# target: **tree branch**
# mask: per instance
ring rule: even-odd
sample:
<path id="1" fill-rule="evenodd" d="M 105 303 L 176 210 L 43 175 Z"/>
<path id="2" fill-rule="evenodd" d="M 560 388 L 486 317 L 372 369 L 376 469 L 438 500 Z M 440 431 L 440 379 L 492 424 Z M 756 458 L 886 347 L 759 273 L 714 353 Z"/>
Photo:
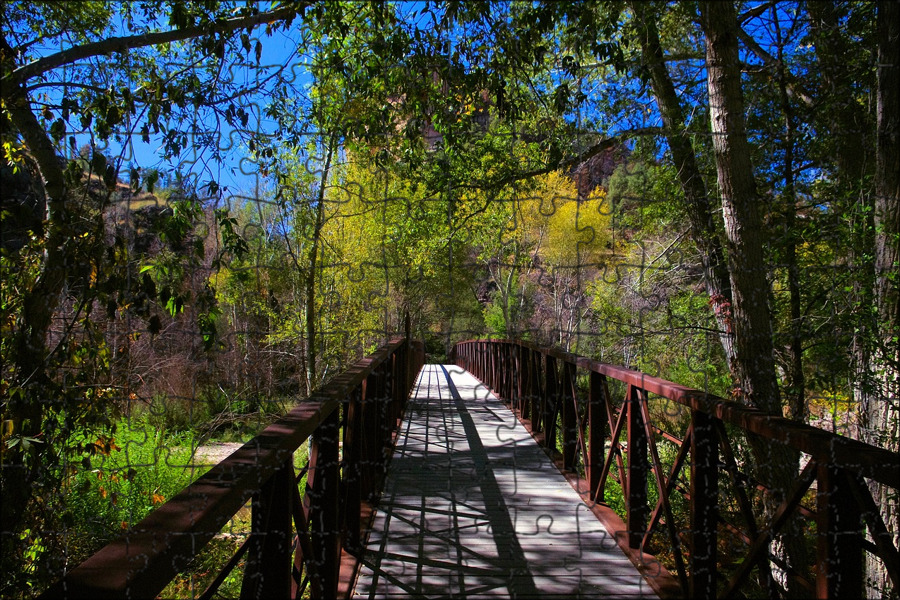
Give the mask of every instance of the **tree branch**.
<path id="1" fill-rule="evenodd" d="M 763 48 L 741 27 L 737 27 L 737 33 L 739 38 L 751 52 L 761 59 L 766 67 L 771 67 L 778 64 L 780 61 L 769 53 Z M 798 99 L 807 107 L 813 107 L 815 103 L 813 99 L 798 88 L 797 83 L 792 77 L 787 82 L 789 96 Z"/>
<path id="2" fill-rule="evenodd" d="M 770 1 L 756 6 L 739 15 L 738 18 L 738 22 L 741 26 L 749 20 L 762 14 L 777 3 Z"/>
<path id="3" fill-rule="evenodd" d="M 660 127 L 643 127 L 624 132 L 612 137 L 605 138 L 582 153 L 554 164 L 549 164 L 539 169 L 516 173 L 500 179 L 486 186 L 476 186 L 482 188 L 500 189 L 512 183 L 526 179 L 543 175 L 559 170 L 564 170 L 575 166 L 619 145 L 625 140 L 644 135 L 661 135 L 665 132 Z"/>
<path id="4" fill-rule="evenodd" d="M 148 33 L 140 35 L 115 37 L 70 48 L 49 56 L 43 57 L 16 69 L 3 78 L 3 97 L 8 95 L 6 91 L 31 78 L 56 68 L 94 56 L 126 51 L 131 49 L 184 40 L 210 33 L 226 33 L 245 28 L 249 29 L 264 23 L 268 23 L 291 18 L 303 10 L 308 4 L 303 2 L 297 6 L 291 6 L 253 15 L 228 19 L 207 24 L 168 31 Z"/>

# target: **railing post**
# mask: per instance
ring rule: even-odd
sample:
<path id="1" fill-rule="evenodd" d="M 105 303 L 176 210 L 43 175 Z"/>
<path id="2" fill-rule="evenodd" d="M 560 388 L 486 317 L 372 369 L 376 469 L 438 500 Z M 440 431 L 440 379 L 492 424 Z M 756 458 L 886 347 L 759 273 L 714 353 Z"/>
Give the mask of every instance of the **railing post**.
<path id="1" fill-rule="evenodd" d="M 716 598 L 718 502 L 718 436 L 713 417 L 707 413 L 692 409 L 693 433 L 691 439 L 691 472 L 690 495 L 691 543 L 690 598 Z"/>
<path id="2" fill-rule="evenodd" d="M 481 352 L 481 363 L 480 367 L 483 374 L 479 378 L 489 386 L 490 386 L 490 364 L 491 358 L 490 354 L 491 350 L 491 345 L 487 342 L 480 342 L 479 344 Z"/>
<path id="3" fill-rule="evenodd" d="M 598 489 L 603 466 L 605 462 L 605 433 L 607 425 L 607 410 L 606 406 L 607 400 L 605 393 L 604 381 L 605 377 L 599 373 L 591 371 L 589 377 L 588 426 L 589 430 L 587 463 L 586 467 L 590 488 L 591 498 L 598 502 L 604 501 L 604 490 Z"/>
<path id="4" fill-rule="evenodd" d="M 400 375 L 400 367 L 398 357 L 394 354 L 389 361 L 388 380 L 388 397 L 390 398 L 391 428 L 391 432 L 398 426 L 402 413 L 402 387 Z"/>
<path id="5" fill-rule="evenodd" d="M 575 465 L 577 453 L 578 434 L 576 409 L 577 405 L 576 380 L 576 365 L 567 361 L 563 361 L 562 366 L 563 373 L 562 378 L 562 387 L 559 399 L 561 404 L 563 449 L 563 462 L 564 468 L 571 471 L 575 469 Z"/>
<path id="6" fill-rule="evenodd" d="M 531 349 L 519 346 L 519 361 L 521 364 L 521 369 L 519 373 L 522 387 L 522 397 L 521 401 L 522 407 L 522 419 L 532 419 L 531 412 L 531 396 L 535 393 L 532 391 L 531 378 Z"/>
<path id="7" fill-rule="evenodd" d="M 500 396 L 505 396 L 503 376 L 504 347 L 502 343 L 493 343 L 494 353 L 494 383 L 493 387 Z"/>
<path id="8" fill-rule="evenodd" d="M 380 473 L 383 468 L 383 458 L 380 430 L 380 406 L 377 395 L 378 386 L 377 381 L 379 376 L 375 373 L 370 373 L 362 383 L 361 390 L 361 433 L 360 494 L 362 500 L 369 502 L 373 499 Z"/>
<path id="9" fill-rule="evenodd" d="M 385 371 L 385 367 L 383 364 L 378 368 L 377 389 L 377 394 L 379 410 L 379 436 L 381 443 L 381 460 L 383 465 L 386 464 L 389 449 L 391 445 L 391 438 L 394 424 L 393 420 L 392 405 L 389 389 L 388 375 Z"/>
<path id="10" fill-rule="evenodd" d="M 816 594 L 818 598 L 863 598 L 864 594 L 861 511 L 855 503 L 847 473 L 824 462 L 818 463 L 817 500 L 817 565 Z"/>
<path id="11" fill-rule="evenodd" d="M 532 366 L 531 373 L 532 380 L 531 399 L 531 409 L 530 409 L 532 425 L 532 430 L 536 433 L 543 432 L 543 414 L 545 402 L 543 395 L 542 375 L 545 375 L 545 367 L 544 354 L 534 349 L 531 353 L 531 362 Z M 543 377 L 543 381 L 546 382 L 546 377 Z"/>
<path id="12" fill-rule="evenodd" d="M 502 355 L 502 390 L 508 404 L 514 408 L 514 396 L 512 390 L 512 344 L 504 342 L 501 347 Z"/>
<path id="13" fill-rule="evenodd" d="M 488 341 L 485 348 L 487 361 L 485 374 L 487 378 L 488 384 L 492 389 L 495 389 L 495 377 L 496 347 L 491 341 Z"/>
<path id="14" fill-rule="evenodd" d="M 545 361 L 545 398 L 542 418 L 544 422 L 544 445 L 552 451 L 556 451 L 556 438 L 557 434 L 556 425 L 556 417 L 558 413 L 559 390 L 558 379 L 558 371 L 555 357 L 546 354 Z"/>
<path id="15" fill-rule="evenodd" d="M 505 344 L 500 342 L 494 342 L 493 345 L 495 357 L 494 364 L 494 381 L 493 388 L 502 401 L 507 402 L 508 398 L 505 392 Z"/>
<path id="16" fill-rule="evenodd" d="M 515 408 L 517 397 L 515 391 L 515 346 L 511 343 L 507 343 L 505 346 L 506 362 L 505 368 L 506 386 L 508 397 L 511 407 Z"/>
<path id="17" fill-rule="evenodd" d="M 636 549 L 640 548 L 647 523 L 649 512 L 647 488 L 647 482 L 649 466 L 648 455 L 648 442 L 645 431 L 640 403 L 645 399 L 641 390 L 629 384 L 627 390 L 628 395 L 627 400 L 628 419 L 627 424 L 627 452 L 628 456 L 627 475 L 627 529 L 629 536 L 629 546 Z"/>
<path id="18" fill-rule="evenodd" d="M 339 476 L 339 417 L 337 411 L 333 411 L 314 432 L 310 452 L 310 466 L 307 481 L 307 497 L 309 501 L 310 531 L 311 548 L 313 555 L 311 559 L 315 564 L 316 580 L 310 581 L 310 590 L 313 597 L 332 598 L 336 597 L 340 562 Z"/>
<path id="19" fill-rule="evenodd" d="M 295 491 L 292 460 L 289 459 L 266 481 L 254 496 L 252 503 L 251 526 L 251 545 L 248 552 L 240 598 L 289 597 L 291 588 L 292 546 L 293 531 L 291 520 L 292 496 Z"/>
<path id="20" fill-rule="evenodd" d="M 492 386 L 495 390 L 498 396 L 505 400 L 506 399 L 504 381 L 504 364 L 505 360 L 504 343 L 494 342 L 492 345 L 494 352 L 494 385 Z"/>
<path id="21" fill-rule="evenodd" d="M 345 409 L 344 427 L 343 460 L 344 464 L 341 482 L 344 493 L 343 517 L 345 536 L 345 547 L 352 549 L 358 549 L 361 543 L 360 534 L 360 516 L 362 495 L 361 436 L 364 435 L 362 413 L 362 397 L 364 386 L 364 382 L 351 391 Z"/>
<path id="22" fill-rule="evenodd" d="M 485 381 L 485 366 L 486 356 L 485 354 L 487 349 L 483 341 L 474 342 L 476 377 L 482 381 Z"/>
<path id="23" fill-rule="evenodd" d="M 519 416 L 524 419 L 525 415 L 525 366 L 522 361 L 522 357 L 525 352 L 524 348 L 517 343 L 513 348 L 513 356 L 515 361 L 514 372 L 514 377 L 516 393 L 516 407 L 519 412 Z"/>

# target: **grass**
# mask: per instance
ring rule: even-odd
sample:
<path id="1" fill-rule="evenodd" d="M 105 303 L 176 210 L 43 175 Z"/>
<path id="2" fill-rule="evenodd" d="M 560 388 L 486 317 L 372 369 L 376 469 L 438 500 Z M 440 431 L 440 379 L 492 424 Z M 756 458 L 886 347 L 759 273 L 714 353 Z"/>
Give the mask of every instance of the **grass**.
<path id="1" fill-rule="evenodd" d="M 70 523 L 58 545 L 37 539 L 32 544 L 33 564 L 55 562 L 50 546 L 64 549 L 69 568 L 82 562 L 105 545 L 126 533 L 153 510 L 169 500 L 206 471 L 207 463 L 201 468 L 195 454 L 198 446 L 212 442 L 246 442 L 289 407 L 286 400 L 251 406 L 244 400 L 211 394 L 189 402 L 158 397 L 144 408 L 134 408 L 130 416 L 119 421 L 107 451 L 99 453 L 80 464 L 71 464 L 61 494 L 62 522 Z M 159 596 L 166 598 L 194 598 L 204 592 L 251 533 L 251 509 L 249 501 L 192 560 L 188 567 L 170 582 Z M 244 564 L 243 558 L 218 588 L 218 597 L 236 597 L 240 595 Z M 308 463 L 308 446 L 305 442 L 294 453 L 295 474 Z M 305 494 L 306 480 L 305 474 L 298 483 L 298 493 Z"/>
<path id="2" fill-rule="evenodd" d="M 156 399 L 154 405 L 165 410 L 136 410 L 118 423 L 107 452 L 102 452 L 70 466 L 59 497 L 64 498 L 59 520 L 67 525 L 58 544 L 50 544 L 45 540 L 35 539 L 32 544 L 33 564 L 54 560 L 50 546 L 64 547 L 68 565 L 77 565 L 110 542 L 126 533 L 153 510 L 166 502 L 205 472 L 207 468 L 198 468 L 195 453 L 200 444 L 215 441 L 245 442 L 285 410 L 286 403 L 269 403 L 266 410 L 249 411 L 245 402 L 233 402 L 216 396 L 196 403 L 190 408 L 163 398 Z M 163 592 L 162 597 L 185 598 L 194 597 L 203 591 L 251 531 L 249 502 L 197 556 L 186 571 L 171 582 Z M 220 587 L 222 596 L 231 597 L 239 595 L 242 569 L 240 564 Z M 295 455 L 295 463 L 305 465 L 307 452 L 305 443 Z"/>
<path id="3" fill-rule="evenodd" d="M 192 431 L 184 429 L 168 435 L 145 419 L 120 428 L 120 438 L 125 446 L 113 451 L 96 471 L 96 481 L 90 476 L 80 478 L 89 482 L 79 503 L 80 513 L 74 518 L 93 524 L 90 532 L 83 531 L 94 543 L 86 545 L 89 554 L 120 534 L 159 505 L 168 500 L 205 471 L 196 469 L 193 453 L 196 440 Z M 249 501 L 197 555 L 186 569 L 169 583 L 160 595 L 166 598 L 195 598 L 207 588 L 251 532 L 251 512 Z M 210 441 L 248 441 L 261 425 L 259 420 L 256 428 L 252 427 L 253 419 L 246 419 L 241 426 L 221 429 L 221 435 Z M 220 586 L 218 592 L 221 597 L 236 597 L 240 595 L 244 560 L 241 560 Z M 294 455 L 295 469 L 299 471 L 306 464 L 308 452 L 304 443 Z M 130 502 L 109 504 L 113 497 L 128 498 Z M 121 477 L 130 469 L 137 471 L 130 480 Z M 305 475 L 298 489 L 305 489 Z"/>
<path id="4" fill-rule="evenodd" d="M 67 500 L 65 520 L 74 524 L 67 533 L 70 559 L 77 563 L 123 533 L 190 483 L 196 475 L 191 468 L 191 442 L 189 433 L 171 434 L 153 427 L 144 420 L 126 420 L 119 424 L 110 452 L 83 463 L 81 469 L 66 481 Z"/>

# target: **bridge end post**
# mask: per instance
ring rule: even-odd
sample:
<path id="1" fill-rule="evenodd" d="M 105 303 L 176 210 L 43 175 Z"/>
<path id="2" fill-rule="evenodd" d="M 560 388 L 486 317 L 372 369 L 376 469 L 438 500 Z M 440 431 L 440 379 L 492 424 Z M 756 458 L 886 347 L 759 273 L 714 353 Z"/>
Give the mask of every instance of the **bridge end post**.
<path id="1" fill-rule="evenodd" d="M 251 538 L 241 589 L 241 598 L 272 597 L 289 597 L 291 588 L 292 505 L 292 495 L 297 492 L 294 480 L 292 459 L 289 459 L 266 481 L 255 495 L 252 502 L 251 525 L 252 529 Z"/>
<path id="2" fill-rule="evenodd" d="M 718 504 L 718 434 L 714 422 L 714 417 L 702 411 L 691 410 L 693 433 L 691 437 L 691 479 L 690 486 L 691 500 L 690 507 L 691 539 L 690 598 L 716 598 Z"/>
<path id="3" fill-rule="evenodd" d="M 333 411 L 313 433 L 313 446 L 310 450 L 309 474 L 307 478 L 307 498 L 309 499 L 310 531 L 312 554 L 311 560 L 316 563 L 315 578 L 310 580 L 310 591 L 313 598 L 335 598 L 339 578 L 341 542 L 339 494 L 340 484 L 339 435 L 340 423 L 337 411 Z"/>
<path id="4" fill-rule="evenodd" d="M 622 408 L 627 411 L 627 451 L 628 455 L 627 476 L 627 528 L 630 548 L 637 549 L 641 547 L 650 511 L 648 501 L 648 493 L 647 489 L 649 468 L 648 451 L 648 442 L 640 403 L 647 400 L 641 389 L 629 384 L 627 391 L 627 406 Z"/>
<path id="5" fill-rule="evenodd" d="M 591 500 L 603 502 L 604 497 L 603 489 L 599 489 L 602 471 L 605 460 L 605 437 L 607 413 L 603 374 L 590 371 L 589 379 L 588 429 L 589 428 L 587 468 L 590 488 Z"/>
<path id="6" fill-rule="evenodd" d="M 817 477 L 817 561 L 816 594 L 818 598 L 865 598 L 862 524 L 860 511 L 852 495 L 852 483 L 847 472 L 827 463 L 819 463 Z"/>

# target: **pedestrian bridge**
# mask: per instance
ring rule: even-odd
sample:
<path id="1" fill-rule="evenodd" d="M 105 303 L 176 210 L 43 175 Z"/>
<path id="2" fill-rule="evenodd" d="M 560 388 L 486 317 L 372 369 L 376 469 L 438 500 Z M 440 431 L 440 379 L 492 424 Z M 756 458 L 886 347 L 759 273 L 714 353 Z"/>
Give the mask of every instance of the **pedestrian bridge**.
<path id="1" fill-rule="evenodd" d="M 734 597 L 739 594 L 779 597 L 785 584 L 819 598 L 864 597 L 864 557 L 882 561 L 896 588 L 900 588 L 900 556 L 868 488 L 874 483 L 900 489 L 900 461 L 897 454 L 641 373 L 525 342 L 475 340 L 455 345 L 452 364 L 425 364 L 421 344 L 398 338 L 338 376 L 123 535 L 78 566 L 62 574 L 43 598 L 155 598 L 248 503 L 253 523 L 239 548 L 197 598 L 217 598 L 221 583 L 234 572 L 241 577 L 241 598 L 393 598 L 402 596 L 476 598 Z M 776 451 L 794 452 L 805 465 L 778 494 L 757 479 L 735 448 L 748 438 Z M 786 564 L 772 543 L 796 518 L 804 522 L 816 553 L 805 563 Z M 297 465 L 297 450 L 309 459 Z"/>
<path id="2" fill-rule="evenodd" d="M 652 587 L 616 544 L 615 534 L 608 531 L 516 417 L 476 377 L 454 365 L 427 365 L 422 369 L 410 399 L 361 564 L 354 598 L 443 597 L 546 598 L 657 597 Z"/>

